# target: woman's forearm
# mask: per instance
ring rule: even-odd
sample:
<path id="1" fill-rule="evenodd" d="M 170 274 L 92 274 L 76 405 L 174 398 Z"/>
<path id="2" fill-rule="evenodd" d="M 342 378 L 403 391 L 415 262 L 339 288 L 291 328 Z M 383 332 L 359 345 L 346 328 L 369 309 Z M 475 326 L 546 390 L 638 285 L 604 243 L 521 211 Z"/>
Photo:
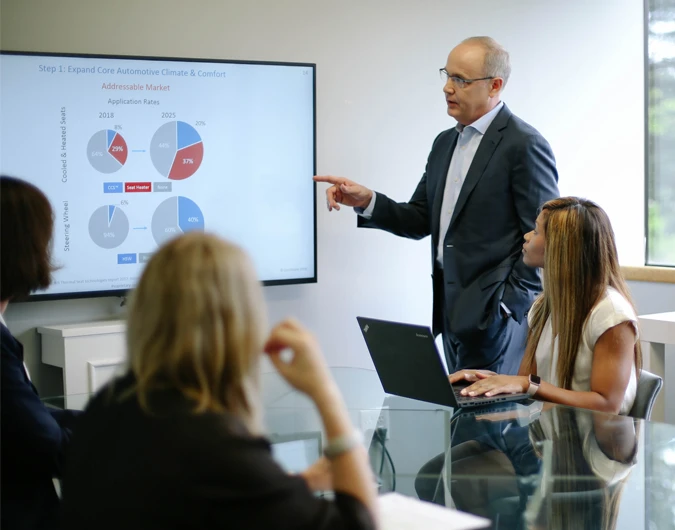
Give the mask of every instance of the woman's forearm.
<path id="1" fill-rule="evenodd" d="M 536 399 L 547 401 L 558 404 L 610 413 L 618 414 L 620 410 L 621 402 L 616 403 L 597 392 L 591 391 L 579 391 L 563 389 L 549 383 L 542 381 L 540 387 L 535 396 Z"/>
<path id="2" fill-rule="evenodd" d="M 349 450 L 333 458 L 331 462 L 334 491 L 349 494 L 361 501 L 370 511 L 374 519 L 377 519 L 376 508 L 376 491 L 366 449 L 360 445 L 354 449 Z M 329 442 L 339 437 L 351 435 L 355 432 L 347 410 L 339 391 L 335 388 L 330 387 L 323 390 L 314 400 L 321 416 L 325 431 Z"/>

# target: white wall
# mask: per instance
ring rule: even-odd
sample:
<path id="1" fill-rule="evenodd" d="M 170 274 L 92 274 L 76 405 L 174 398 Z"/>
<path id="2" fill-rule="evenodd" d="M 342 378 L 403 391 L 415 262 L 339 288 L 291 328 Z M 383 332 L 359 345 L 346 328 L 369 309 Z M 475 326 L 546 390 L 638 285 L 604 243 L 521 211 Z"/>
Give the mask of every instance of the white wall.
<path id="1" fill-rule="evenodd" d="M 513 74 L 503 98 L 514 112 L 535 126 L 549 139 L 558 160 L 561 192 L 594 198 L 607 208 L 615 224 L 623 264 L 642 264 L 643 216 L 643 57 L 641 0 L 424 0 L 285 0 L 132 0 L 2 0 L 0 43 L 3 49 L 310 62 L 317 62 L 317 151 L 319 172 L 348 176 L 400 200 L 407 200 L 422 174 L 429 149 L 436 134 L 454 123 L 447 117 L 437 69 L 444 65 L 449 50 L 464 37 L 487 33 L 503 43 L 512 55 Z M 356 229 L 355 215 L 349 211 L 328 213 L 323 207 L 323 189 L 318 189 L 318 285 L 265 288 L 272 322 L 292 313 L 317 333 L 332 366 L 372 366 L 355 321 L 356 314 L 428 324 L 431 318 L 430 243 L 399 240 L 385 233 Z M 42 391 L 59 375 L 39 365 L 38 343 L 32 328 L 48 322 L 70 323 L 115 315 L 118 311 L 116 300 L 95 300 L 11 305 L 7 317 L 10 328 L 26 342 L 27 360 Z M 268 99 L 275 98 L 275 86 L 269 86 Z"/>

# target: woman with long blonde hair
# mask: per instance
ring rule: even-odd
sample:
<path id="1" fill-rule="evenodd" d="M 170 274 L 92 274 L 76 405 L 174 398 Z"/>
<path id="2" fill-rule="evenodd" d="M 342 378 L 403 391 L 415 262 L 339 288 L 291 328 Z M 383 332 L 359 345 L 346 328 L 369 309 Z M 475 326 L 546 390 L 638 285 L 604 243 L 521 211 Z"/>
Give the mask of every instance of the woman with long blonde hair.
<path id="1" fill-rule="evenodd" d="M 571 406 L 627 415 L 636 397 L 638 377 L 642 362 L 636 312 L 627 287 L 621 275 L 613 231 L 607 214 L 594 202 L 574 197 L 564 197 L 545 202 L 536 221 L 535 230 L 525 235 L 523 248 L 524 262 L 530 266 L 543 268 L 543 292 L 535 301 L 528 315 L 529 333 L 525 353 L 517 376 L 507 376 L 479 370 L 462 370 L 450 376 L 452 382 L 463 380 L 475 382 L 461 392 L 471 396 L 526 392 L 538 399 Z"/>
<path id="2" fill-rule="evenodd" d="M 71 530 L 134 528 L 165 530 L 183 528 L 295 528 L 374 529 L 375 490 L 365 449 L 358 443 L 342 398 L 326 366 L 316 340 L 293 319 L 281 323 L 267 336 L 264 299 L 251 262 L 241 249 L 214 236 L 194 232 L 170 241 L 150 259 L 132 296 L 128 318 L 128 373 L 101 390 L 90 402 L 76 434 L 63 481 L 64 525 Z M 263 350 L 289 384 L 312 398 L 321 416 L 327 439 L 325 458 L 301 475 L 288 475 L 272 459 L 269 442 L 263 437 L 258 370 Z M 335 502 L 317 498 L 312 491 L 331 488 L 336 492 Z M 280 354 L 285 350 L 293 351 L 290 361 Z"/>

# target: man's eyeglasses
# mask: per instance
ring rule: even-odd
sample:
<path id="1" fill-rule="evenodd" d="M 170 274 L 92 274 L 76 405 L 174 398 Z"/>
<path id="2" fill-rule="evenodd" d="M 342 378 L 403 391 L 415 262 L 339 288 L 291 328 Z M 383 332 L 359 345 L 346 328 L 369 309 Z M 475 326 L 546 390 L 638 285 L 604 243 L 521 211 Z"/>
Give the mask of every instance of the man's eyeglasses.
<path id="1" fill-rule="evenodd" d="M 460 88 L 464 88 L 470 84 L 477 81 L 495 79 L 491 76 L 487 77 L 472 79 L 466 79 L 456 76 L 451 76 L 444 67 L 439 70 L 439 71 L 442 82 L 447 83 L 449 79 L 455 87 Z"/>

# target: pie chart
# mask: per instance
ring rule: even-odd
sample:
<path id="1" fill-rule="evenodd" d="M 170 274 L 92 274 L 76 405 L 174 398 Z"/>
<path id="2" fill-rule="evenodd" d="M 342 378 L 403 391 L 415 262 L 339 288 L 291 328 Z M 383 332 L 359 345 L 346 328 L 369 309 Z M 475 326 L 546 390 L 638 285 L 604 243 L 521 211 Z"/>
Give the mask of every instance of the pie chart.
<path id="1" fill-rule="evenodd" d="M 113 130 L 108 129 L 99 131 L 92 136 L 88 143 L 87 150 L 87 154 L 90 164 L 98 171 L 102 173 L 113 173 L 119 170 L 126 162 L 128 154 L 128 150 L 126 142 L 120 134 Z"/>
<path id="2" fill-rule="evenodd" d="M 158 245 L 162 245 L 165 242 L 183 233 L 194 230 L 204 230 L 204 219 L 201 210 L 196 203 L 187 197 L 177 196 L 164 200 L 156 209 L 152 217 L 151 228 L 153 237 Z"/>
<path id="3" fill-rule="evenodd" d="M 127 236 L 129 231 L 129 222 L 127 216 L 119 207 L 112 205 L 106 205 L 100 207 L 94 211 L 89 220 L 89 234 L 93 242 L 100 247 L 107 249 L 115 248 L 123 243 Z"/>
<path id="4" fill-rule="evenodd" d="M 157 171 L 166 178 L 173 180 L 182 180 L 190 177 L 198 170 L 203 158 L 204 149 L 201 137 L 197 131 L 188 123 L 181 121 L 171 121 L 161 126 L 154 134 L 151 142 L 150 153 L 153 164 Z"/>

